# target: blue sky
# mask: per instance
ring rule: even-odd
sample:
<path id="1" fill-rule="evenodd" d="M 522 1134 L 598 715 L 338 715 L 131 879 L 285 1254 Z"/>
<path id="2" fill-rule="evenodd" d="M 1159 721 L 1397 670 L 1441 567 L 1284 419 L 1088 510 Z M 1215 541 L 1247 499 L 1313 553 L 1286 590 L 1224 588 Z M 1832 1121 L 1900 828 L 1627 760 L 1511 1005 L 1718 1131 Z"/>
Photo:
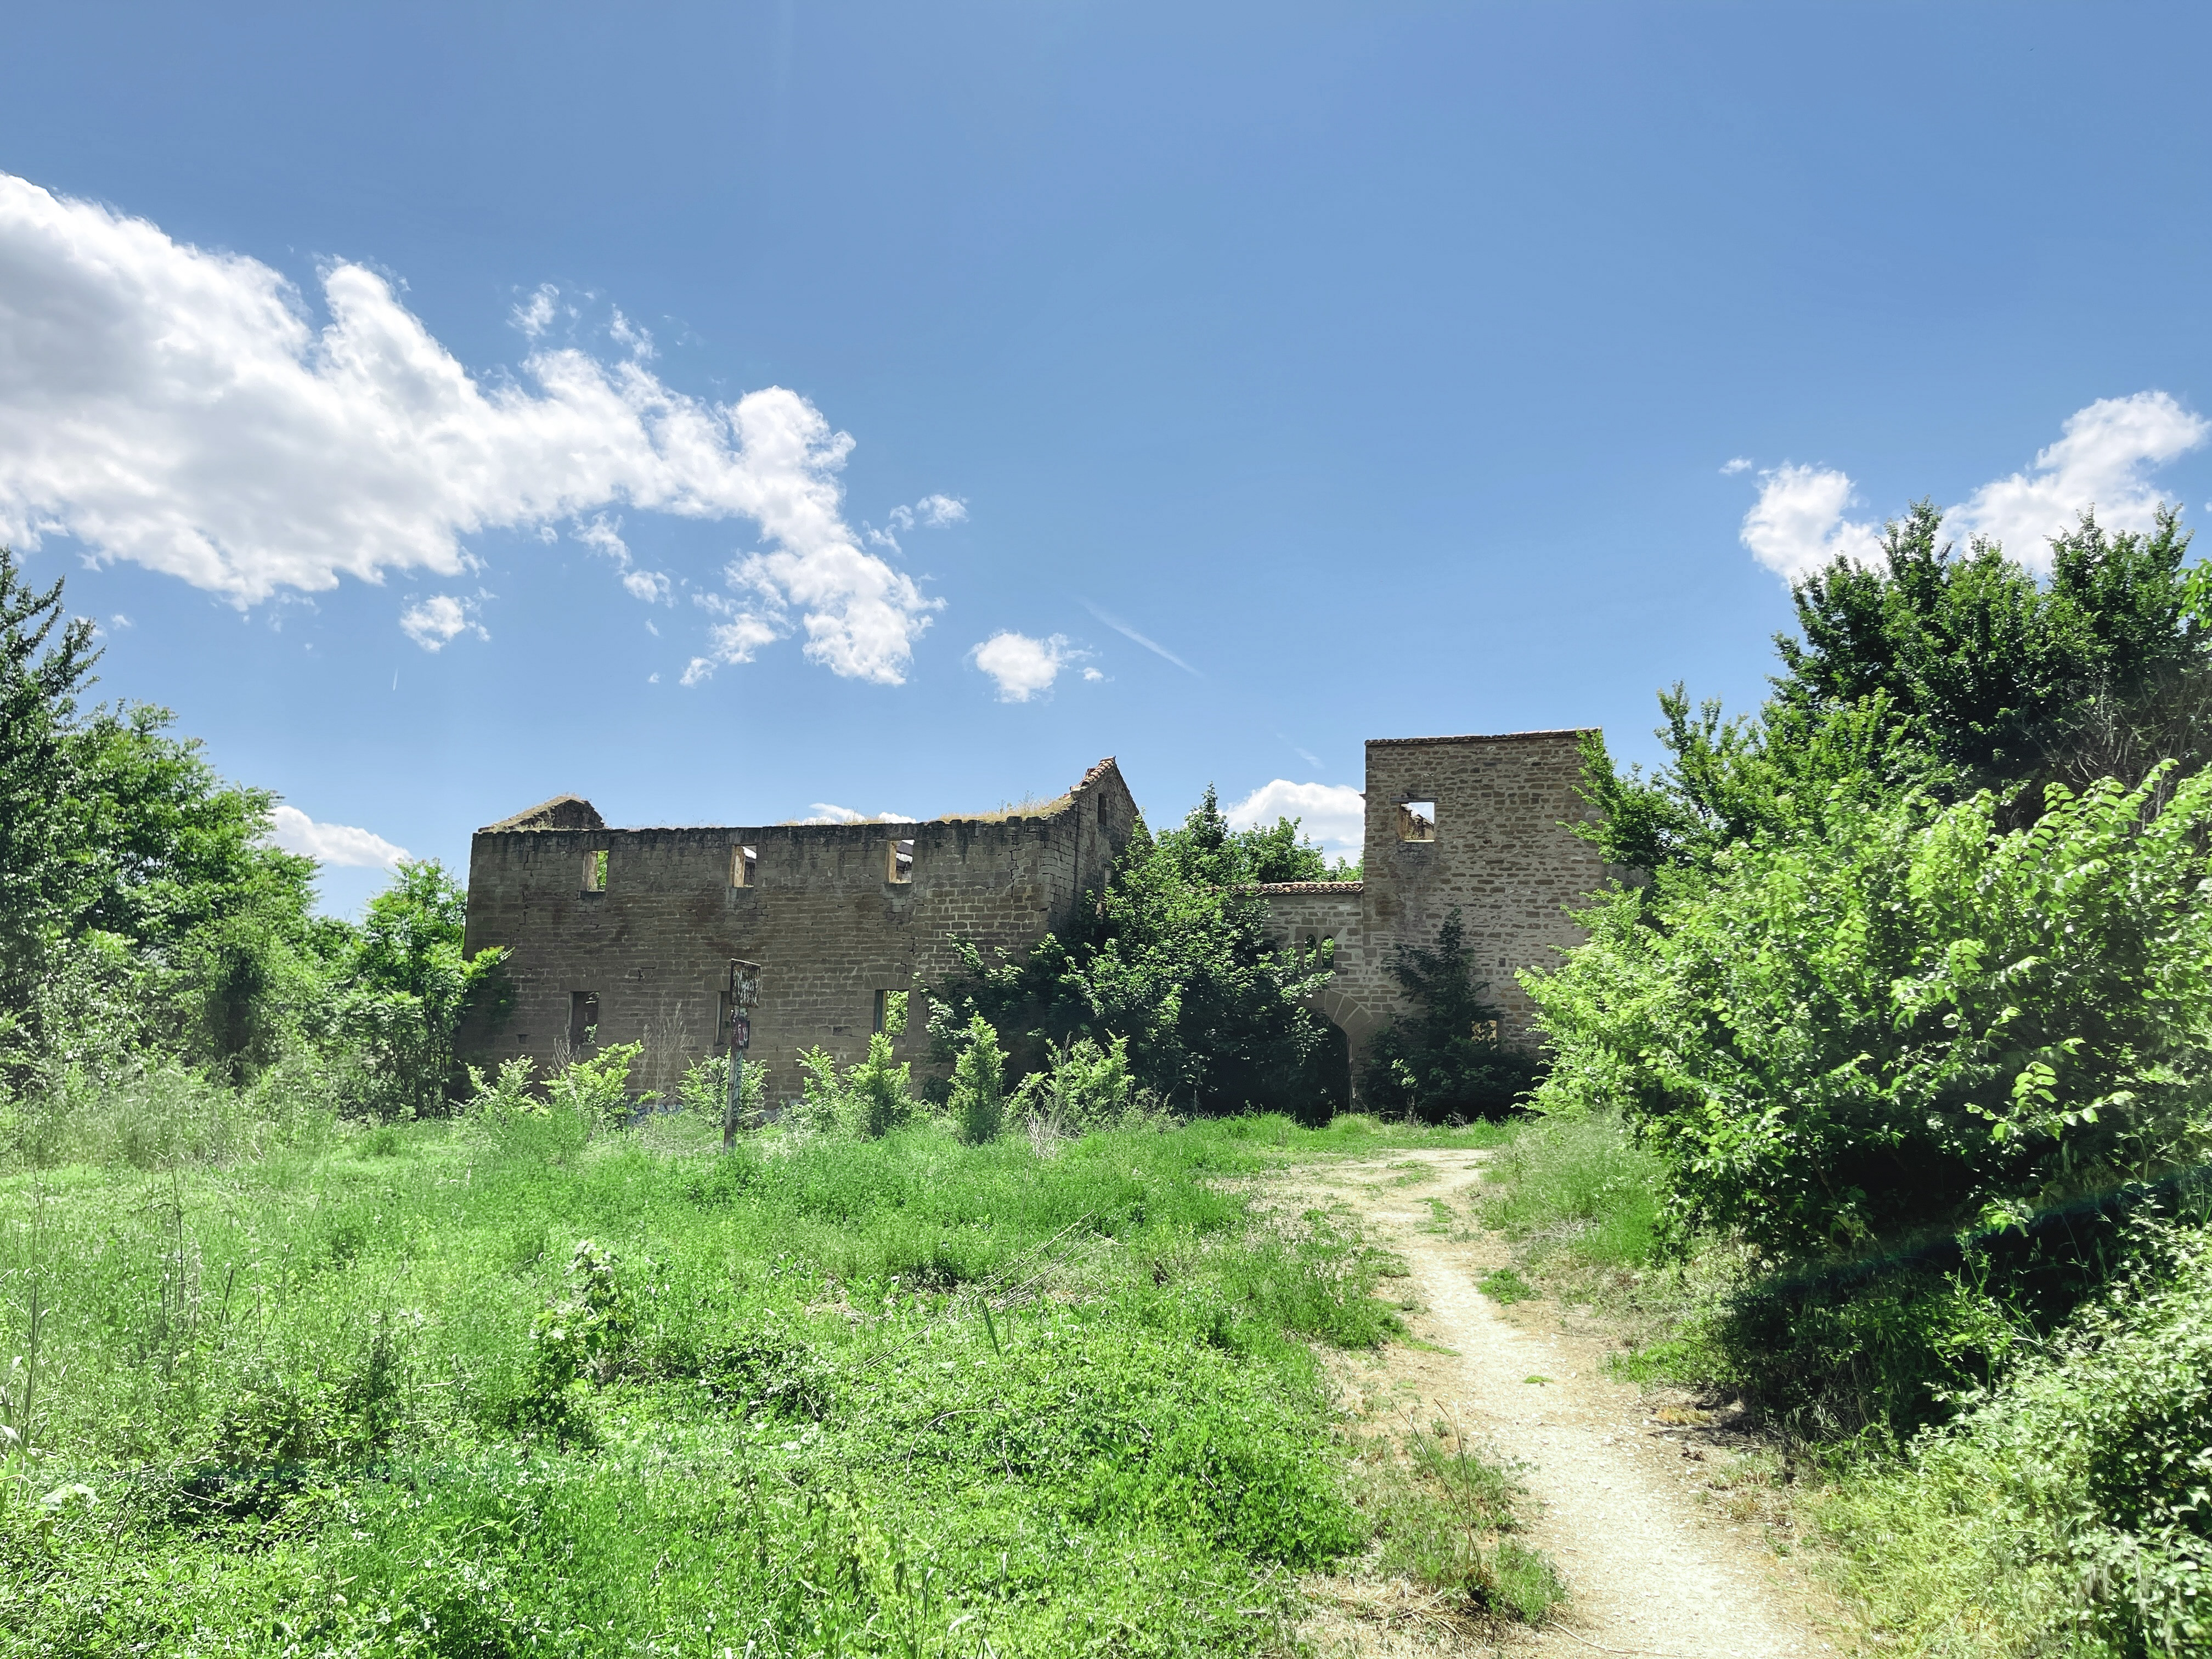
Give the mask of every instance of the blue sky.
<path id="1" fill-rule="evenodd" d="M 2042 5 L 1994 5 L 209 7 L 8 7 L 11 88 L 0 159 L 0 526 L 106 630 L 103 694 L 168 703 L 226 773 L 282 792 L 301 844 L 373 861 L 381 843 L 463 865 L 471 829 L 567 790 L 625 823 L 769 821 L 840 809 L 923 816 L 1054 793 L 1111 752 L 1155 819 L 1176 817 L 1202 788 L 1340 817 L 1367 737 L 1603 725 L 1618 752 L 1648 760 L 1657 685 L 1754 701 L 1788 610 L 1785 577 L 1925 494 L 2025 552 L 2088 500 L 2117 522 L 2209 495 L 2206 143 L 2196 78 L 2212 33 L 2203 7 Z M 381 875 L 332 863 L 329 900 L 350 908 Z"/>

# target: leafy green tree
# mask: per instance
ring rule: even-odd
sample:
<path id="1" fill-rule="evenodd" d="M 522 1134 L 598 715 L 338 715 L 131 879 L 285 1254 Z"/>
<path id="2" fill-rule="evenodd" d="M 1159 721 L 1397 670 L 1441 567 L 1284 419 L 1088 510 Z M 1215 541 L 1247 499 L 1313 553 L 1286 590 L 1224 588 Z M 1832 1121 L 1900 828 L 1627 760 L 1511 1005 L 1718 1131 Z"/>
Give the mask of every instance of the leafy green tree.
<path id="1" fill-rule="evenodd" d="M 2086 514 L 2076 529 L 2052 539 L 2052 575 L 2045 586 L 1995 544 L 1978 540 L 1963 554 L 1941 539 L 1941 514 L 1925 501 L 1885 532 L 1882 567 L 1865 569 L 1840 559 L 1794 591 L 1801 635 L 1776 640 L 1786 672 L 1775 681 L 1782 705 L 1813 714 L 1881 700 L 1958 778 L 1961 791 L 2034 775 L 2079 731 L 2087 709 L 2100 696 L 2128 699 L 2173 673 L 2201 668 L 2209 635 L 2197 591 L 2181 573 L 2190 539 L 2173 509 L 2162 510 L 2151 533 L 2108 533 Z"/>
<path id="2" fill-rule="evenodd" d="M 144 705 L 98 709 L 72 732 L 74 838 L 79 848 L 75 927 L 94 927 L 158 946 L 231 916 L 256 909 L 304 933 L 313 903 L 314 861 L 267 845 L 274 792 L 225 782 L 204 759 L 198 741 L 167 736 L 175 717 L 169 710 Z"/>
<path id="3" fill-rule="evenodd" d="M 340 1025 L 360 1054 L 356 1104 L 377 1113 L 411 1115 L 438 1110 L 461 1079 L 453 1052 L 453 1034 L 474 1003 L 495 1021 L 511 1000 L 503 948 L 492 947 L 464 955 L 466 893 L 435 860 L 401 861 L 386 889 L 371 900 L 344 974 Z"/>
<path id="4" fill-rule="evenodd" d="M 960 965 L 931 998 L 933 1053 L 951 1059 L 967 1021 L 980 1013 L 1001 1034 L 1022 1076 L 1049 1069 L 1053 1051 L 1081 1038 L 1123 1038 L 1136 1082 L 1171 1103 L 1205 1112 L 1264 1105 L 1310 1113 L 1328 1109 L 1314 1065 L 1323 1038 L 1323 1023 L 1305 1004 L 1328 981 L 1328 964 L 1278 953 L 1270 941 L 1266 900 L 1256 890 L 1255 839 L 1272 846 L 1276 831 L 1231 831 L 1211 788 L 1178 828 L 1154 837 L 1141 824 L 1100 892 L 1090 896 L 1063 937 L 1050 934 L 1024 955 L 988 962 L 972 943 L 954 941 Z"/>
<path id="5" fill-rule="evenodd" d="M 1389 968 L 1412 1006 L 1412 1012 L 1396 1017 L 1370 1043 L 1363 1078 L 1363 1097 L 1375 1107 L 1439 1121 L 1451 1115 L 1493 1117 L 1510 1110 L 1536 1079 L 1536 1060 L 1500 1042 L 1498 1008 L 1481 995 L 1486 987 L 1474 977 L 1472 948 L 1465 943 L 1462 913 L 1456 906 L 1446 915 L 1433 947 L 1402 945 Z"/>
<path id="6" fill-rule="evenodd" d="M 1717 854 L 1707 868 L 1666 868 L 1650 891 L 1618 888 L 1583 916 L 1592 938 L 1557 974 L 1524 975 L 1557 1057 L 1535 1103 L 1555 1113 L 1620 1106 L 1665 1164 L 1667 1206 L 1677 1229 L 1723 1230 L 1794 1256 L 1850 1255 L 1930 1234 L 2014 1224 L 2072 1196 L 2165 1175 L 2212 1154 L 2212 921 L 2204 847 L 2212 838 L 2212 773 L 2198 773 L 2158 805 L 2162 775 L 2130 789 L 2110 779 L 2078 795 L 2055 783 L 2038 821 L 2007 830 L 1989 791 L 1938 811 L 1919 799 L 1826 817 L 1818 833 L 1753 839 Z"/>
<path id="7" fill-rule="evenodd" d="M 1776 638 L 1784 671 L 1757 714 L 1725 720 L 1717 702 L 1693 706 L 1680 684 L 1660 696 L 1668 762 L 1650 776 L 1616 770 L 1595 737 L 1587 742 L 1584 792 L 1599 811 L 1588 833 L 1613 863 L 1643 870 L 1704 862 L 1733 844 L 1816 828 L 1826 816 L 1916 795 L 1937 807 L 1988 787 L 2000 792 L 2007 826 L 2033 819 L 2048 781 L 2079 789 L 2106 775 L 2137 784 L 2163 763 L 2166 789 L 2203 766 L 2212 738 L 2212 573 L 2183 565 L 2190 538 L 2169 510 L 2149 534 L 2108 533 L 2090 517 L 2052 542 L 2053 571 L 2047 586 L 1986 542 L 1961 552 L 1941 539 L 1941 515 L 1925 501 L 1886 531 L 1881 564 L 1865 568 L 1841 559 L 1794 589 L 1799 633 Z"/>
<path id="8" fill-rule="evenodd" d="M 60 581 L 42 591 L 26 586 L 13 551 L 0 546 L 0 1021 L 12 1021 L 27 1008 L 49 948 L 66 934 L 74 918 L 77 863 L 83 854 L 74 836 L 72 731 L 77 696 L 90 682 L 97 657 L 88 619 L 62 620 Z"/>
<path id="9" fill-rule="evenodd" d="M 163 1042 L 235 1076 L 256 1069 L 295 1035 L 303 1011 L 322 994 L 318 973 L 344 945 L 344 927 L 312 917 L 313 863 L 266 845 L 272 793 L 226 783 L 201 757 L 198 744 L 167 735 L 173 715 L 147 705 L 78 710 L 95 660 L 88 622 L 62 623 L 62 584 L 40 591 L 25 586 L 14 556 L 0 548 L 0 1021 L 20 1083 L 50 1054 L 91 1064 L 92 1049 L 125 1042 Z M 84 998 L 52 990 L 89 986 L 94 978 L 109 989 L 100 1000 L 124 1017 L 93 1018 Z"/>

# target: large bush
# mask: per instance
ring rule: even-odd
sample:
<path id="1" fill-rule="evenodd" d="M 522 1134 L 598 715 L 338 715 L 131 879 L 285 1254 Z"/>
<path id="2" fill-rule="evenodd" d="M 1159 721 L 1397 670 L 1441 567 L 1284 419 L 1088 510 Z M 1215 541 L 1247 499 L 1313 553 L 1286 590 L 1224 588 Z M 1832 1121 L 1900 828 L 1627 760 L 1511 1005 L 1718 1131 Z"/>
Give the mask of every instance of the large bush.
<path id="1" fill-rule="evenodd" d="M 1655 891 L 1617 890 L 1588 915 L 1592 943 L 1558 973 L 1528 979 L 1559 1061 L 1536 1102 L 1553 1112 L 1617 1102 L 1664 1161 L 1668 1206 L 1677 1228 L 1725 1228 L 1788 1253 L 1842 1253 L 1926 1232 L 2013 1224 L 2059 1200 L 2161 1174 L 2204 1156 L 2212 1139 L 2212 907 L 2205 900 L 2212 775 L 2198 774 L 2157 806 L 2160 775 L 2132 790 L 2106 781 L 2077 795 L 2053 784 L 2033 826 L 2000 831 L 2000 799 L 1986 792 L 1941 811 L 1912 797 L 1876 811 L 1826 814 L 1816 832 L 1728 848 L 1705 867 L 1663 871 Z"/>
<path id="2" fill-rule="evenodd" d="M 930 1024 L 937 1058 L 953 1059 L 971 1018 L 982 1015 L 1006 1042 L 1014 1073 L 1026 1076 L 1051 1069 L 1054 1053 L 1079 1040 L 1123 1040 L 1135 1082 L 1179 1108 L 1213 1113 L 1261 1105 L 1321 1116 L 1339 1103 L 1321 1066 L 1326 1030 L 1306 1000 L 1328 981 L 1328 964 L 1275 951 L 1260 882 L 1341 875 L 1299 838 L 1294 819 L 1266 830 L 1231 830 L 1210 788 L 1179 828 L 1152 836 L 1141 824 L 1100 892 L 1088 896 L 1069 927 L 1020 955 L 988 958 L 970 941 L 953 941 L 959 967 L 931 996 Z"/>
<path id="3" fill-rule="evenodd" d="M 1920 1436 L 1902 1468 L 1869 1470 L 1846 1482 L 1826 1507 L 1826 1520 L 1858 1560 L 1859 1585 L 1883 1620 L 1920 1637 L 1961 1628 L 2006 1633 L 2003 1650 L 2112 1655 L 2200 1654 L 2212 1648 L 2212 1242 L 2200 1228 L 2152 1227 L 2131 1264 L 2039 1354 L 1998 1387 L 1966 1395 L 1957 1421 Z"/>

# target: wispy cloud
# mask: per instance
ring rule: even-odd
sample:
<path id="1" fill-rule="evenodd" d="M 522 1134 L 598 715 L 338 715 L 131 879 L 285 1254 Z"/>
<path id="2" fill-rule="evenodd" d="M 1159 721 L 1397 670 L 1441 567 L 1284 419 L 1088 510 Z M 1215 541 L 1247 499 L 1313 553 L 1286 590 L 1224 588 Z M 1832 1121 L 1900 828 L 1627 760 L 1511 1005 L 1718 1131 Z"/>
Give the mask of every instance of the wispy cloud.
<path id="1" fill-rule="evenodd" d="M 912 505 L 895 506 L 887 515 L 887 528 L 865 527 L 866 539 L 872 544 L 884 547 L 895 551 L 902 550 L 896 533 L 912 531 L 917 524 L 925 528 L 942 528 L 968 520 L 966 501 L 935 493 Z"/>
<path id="2" fill-rule="evenodd" d="M 279 272 L 254 259 L 177 243 L 155 225 L 0 173 L 0 538 L 27 548 L 50 534 L 74 536 L 94 558 L 131 560 L 249 606 L 285 590 L 312 592 L 410 568 L 453 577 L 473 565 L 461 538 L 495 526 L 531 530 L 614 507 L 756 523 L 761 545 L 732 566 L 732 592 L 782 634 L 803 633 L 806 656 L 840 675 L 896 685 L 939 604 L 863 546 L 842 517 L 838 475 L 854 444 L 803 397 L 774 386 L 719 404 L 672 389 L 647 368 L 649 337 L 619 314 L 610 334 L 629 355 L 611 362 L 550 340 L 564 307 L 549 286 L 516 305 L 510 319 L 532 343 L 524 384 L 480 384 L 403 304 L 384 276 L 341 260 L 319 277 L 327 324 L 315 327 L 305 299 Z M 737 661 L 716 641 L 708 659 Z"/>
<path id="3" fill-rule="evenodd" d="M 609 328 L 610 337 L 635 359 L 641 362 L 649 361 L 658 354 L 649 331 L 630 322 L 618 307 L 614 307 Z"/>
<path id="4" fill-rule="evenodd" d="M 408 856 L 407 850 L 362 828 L 313 821 L 305 813 L 288 805 L 278 805 L 272 811 L 269 840 L 284 851 L 313 859 L 321 863 L 350 867 L 391 868 Z"/>
<path id="5" fill-rule="evenodd" d="M 940 528 L 967 520 L 969 516 L 966 500 L 939 494 L 932 494 L 922 498 L 910 508 L 904 507 L 894 508 L 890 515 L 891 521 L 900 528 L 908 528 L 917 522 L 925 527 Z"/>
<path id="6" fill-rule="evenodd" d="M 399 619 L 401 629 L 423 649 L 434 653 L 463 633 L 472 633 L 488 642 L 491 636 L 478 618 L 478 600 L 440 593 L 415 603 L 402 611 Z"/>
<path id="7" fill-rule="evenodd" d="M 509 323 L 533 342 L 546 332 L 558 315 L 558 289 L 550 283 L 543 284 L 525 301 L 516 304 L 510 311 Z"/>
<path id="8" fill-rule="evenodd" d="M 969 653 L 970 661 L 995 682 L 1000 702 L 1027 702 L 1051 687 L 1062 670 L 1079 663 L 1089 653 L 1071 646 L 1066 636 L 1058 634 L 1042 639 L 1004 629 L 975 647 Z M 1085 670 L 1085 679 L 1103 678 L 1095 669 Z"/>
<path id="9" fill-rule="evenodd" d="M 1356 858 L 1360 855 L 1364 845 L 1364 794 L 1351 787 L 1275 779 L 1226 810 L 1231 825 L 1240 828 L 1269 826 L 1283 817 L 1297 819 L 1305 836 L 1333 852 Z"/>
<path id="10" fill-rule="evenodd" d="M 1176 654 L 1087 599 L 1081 601 L 1097 620 L 1194 677 L 1205 678 L 1200 672 Z"/>
<path id="11" fill-rule="evenodd" d="M 629 548 L 620 535 L 621 520 L 609 520 L 603 513 L 589 521 L 571 526 L 570 536 L 615 563 L 625 590 L 647 603 L 673 603 L 673 583 L 665 573 L 635 568 Z"/>
<path id="12" fill-rule="evenodd" d="M 2100 523 L 2115 530 L 2141 531 L 2151 528 L 2160 497 L 2147 476 L 2149 471 L 2204 443 L 2212 426 L 2163 391 L 2147 391 L 2124 398 L 2100 399 L 2069 416 L 2057 441 L 2038 453 L 2031 468 L 1984 484 L 1945 514 L 1948 527 L 1963 536 L 1988 538 L 2029 568 L 2048 569 L 2051 538 L 2075 526 L 2083 511 L 2094 507 Z M 1858 502 L 1851 478 L 1841 470 L 1784 464 L 1761 472 L 1761 495 L 1744 520 L 1741 540 L 1759 562 L 1792 582 L 1822 569 L 1838 555 L 1864 563 L 1878 556 L 1881 528 L 1873 521 L 1846 520 L 1844 511 Z"/>
<path id="13" fill-rule="evenodd" d="M 1723 476 L 1733 476 L 1750 470 L 1753 465 L 1753 460 L 1744 457 L 1735 457 L 1723 464 L 1718 470 Z"/>

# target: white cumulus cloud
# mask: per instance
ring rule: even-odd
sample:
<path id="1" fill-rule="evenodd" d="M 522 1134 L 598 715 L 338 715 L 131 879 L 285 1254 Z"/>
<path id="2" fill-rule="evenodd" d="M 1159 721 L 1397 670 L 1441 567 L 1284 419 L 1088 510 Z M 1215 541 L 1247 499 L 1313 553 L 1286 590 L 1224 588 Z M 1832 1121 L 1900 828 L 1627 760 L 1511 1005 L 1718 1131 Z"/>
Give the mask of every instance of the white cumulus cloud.
<path id="1" fill-rule="evenodd" d="M 1079 663 L 1089 653 L 1072 647 L 1065 635 L 1056 635 L 1041 639 L 1004 629 L 975 647 L 969 653 L 971 662 L 994 681 L 1001 702 L 1025 702 L 1052 687 L 1061 670 Z M 1085 679 L 1101 678 L 1096 670 L 1085 670 Z"/>
<path id="2" fill-rule="evenodd" d="M 898 684 L 938 603 L 862 546 L 843 520 L 838 475 L 853 444 L 797 392 L 772 386 L 720 404 L 672 390 L 645 367 L 649 339 L 623 319 L 629 359 L 610 363 L 544 340 L 559 304 L 547 288 L 515 307 L 513 321 L 532 342 L 523 384 L 478 383 L 399 301 L 386 278 L 359 264 L 334 262 L 319 276 L 326 323 L 318 328 L 301 295 L 278 272 L 253 258 L 179 244 L 155 226 L 0 173 L 0 537 L 29 548 L 51 533 L 75 537 L 95 558 L 131 560 L 248 606 L 286 590 L 326 590 L 346 575 L 376 583 L 392 569 L 459 575 L 472 563 L 461 538 L 495 526 L 535 528 L 617 505 L 703 519 L 747 518 L 758 526 L 761 548 L 731 568 L 734 590 L 777 635 L 803 631 L 808 657 L 843 676 Z M 709 660 L 736 660 L 718 639 Z"/>
<path id="3" fill-rule="evenodd" d="M 425 650 L 434 653 L 465 632 L 474 632 L 480 639 L 489 641 L 489 633 L 477 618 L 477 601 L 441 593 L 414 604 L 402 611 L 399 620 L 403 630 Z"/>
<path id="4" fill-rule="evenodd" d="M 1825 567 L 1839 555 L 1863 562 L 1879 550 L 1879 527 L 1869 523 L 1845 521 L 1842 514 L 1854 499 L 1852 481 L 1841 471 L 1784 465 L 1760 473 L 1764 483 L 1759 499 L 1744 520 L 1740 538 L 1759 561 L 1790 580 L 1796 581 Z"/>
<path id="5" fill-rule="evenodd" d="M 1232 828 L 1268 827 L 1283 817 L 1300 820 L 1303 835 L 1335 854 L 1357 858 L 1364 851 L 1364 794 L 1351 787 L 1275 779 L 1225 811 Z"/>
<path id="6" fill-rule="evenodd" d="M 1984 484 L 1946 519 L 1954 527 L 2001 542 L 2014 557 L 2031 565 L 2047 566 L 2050 538 L 2074 527 L 2082 509 L 2094 506 L 2100 522 L 2111 529 L 2140 532 L 2152 528 L 2160 497 L 2144 474 L 2201 445 L 2212 428 L 2166 392 L 2149 390 L 2127 398 L 2100 399 L 2068 417 L 2058 441 L 2038 453 L 2031 470 Z"/>
<path id="7" fill-rule="evenodd" d="M 838 805 L 817 802 L 811 805 L 815 816 L 798 821 L 808 824 L 852 824 L 874 823 L 912 823 L 918 820 L 905 815 L 886 811 L 871 815 Z"/>
<path id="8" fill-rule="evenodd" d="M 2001 543 L 2010 556 L 2033 568 L 2046 569 L 2051 562 L 2050 538 L 2074 527 L 2083 511 L 2094 508 L 2100 522 L 2110 529 L 2140 532 L 2151 528 L 2160 497 L 2147 477 L 2148 471 L 2203 444 L 2212 426 L 2163 391 L 2147 391 L 2123 398 L 2099 399 L 2068 417 L 2058 441 L 2039 452 L 2030 469 L 1985 483 L 1945 514 L 1947 527 L 1962 538 L 1978 536 Z M 1759 562 L 1793 582 L 1817 571 L 1839 554 L 1863 563 L 1879 554 L 1880 526 L 1843 516 L 1856 500 L 1851 480 L 1842 471 L 1785 465 L 1761 472 L 1761 495 L 1744 520 L 1741 539 Z"/>
<path id="9" fill-rule="evenodd" d="M 289 805 L 277 805 L 272 811 L 269 840 L 284 851 L 312 858 L 321 863 L 346 866 L 389 869 L 409 856 L 406 850 L 362 828 L 316 822 Z"/>

